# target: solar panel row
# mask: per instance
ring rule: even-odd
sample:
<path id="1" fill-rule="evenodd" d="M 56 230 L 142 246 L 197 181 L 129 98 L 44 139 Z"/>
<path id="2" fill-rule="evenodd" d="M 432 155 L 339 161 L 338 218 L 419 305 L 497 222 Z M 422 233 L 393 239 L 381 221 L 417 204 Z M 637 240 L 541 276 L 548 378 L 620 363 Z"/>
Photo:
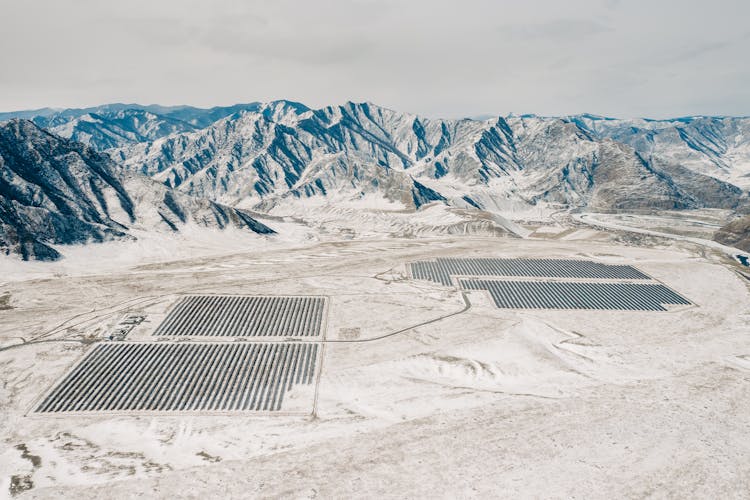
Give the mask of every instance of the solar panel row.
<path id="1" fill-rule="evenodd" d="M 320 336 L 325 306 L 325 297 L 235 296 L 189 296 L 182 299 L 168 315 L 153 334 L 183 336 L 189 335 L 210 336 Z"/>
<path id="2" fill-rule="evenodd" d="M 312 384 L 319 345 L 312 343 L 171 343 L 109 343 L 96 346 L 52 391 L 37 408 L 37 412 L 94 411 L 276 411 L 282 408 L 285 393 L 298 384 Z"/>
<path id="3" fill-rule="evenodd" d="M 620 310 L 644 310 L 665 311 L 663 304 L 690 304 L 687 300 L 662 284 L 627 283 L 601 283 L 555 282 L 462 279 L 459 286 L 467 290 L 488 290 L 498 308 L 543 309 L 597 309 Z"/>
<path id="4" fill-rule="evenodd" d="M 451 276 L 491 276 L 557 278 L 599 279 L 651 279 L 646 275 L 632 266 L 624 265 L 611 265 L 590 261 L 570 259 L 478 258 L 439 258 L 433 261 L 419 261 L 410 264 L 411 273 L 413 278 L 430 280 L 447 286 L 451 285 Z"/>

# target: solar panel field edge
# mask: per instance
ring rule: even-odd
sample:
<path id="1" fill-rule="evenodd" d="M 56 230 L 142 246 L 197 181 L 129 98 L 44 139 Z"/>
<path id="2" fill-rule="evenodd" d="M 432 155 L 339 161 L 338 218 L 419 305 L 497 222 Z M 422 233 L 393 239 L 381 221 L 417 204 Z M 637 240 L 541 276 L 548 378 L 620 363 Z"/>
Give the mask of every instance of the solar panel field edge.
<path id="1" fill-rule="evenodd" d="M 35 412 L 45 412 L 56 407 L 56 401 L 53 396 L 64 390 L 71 390 L 73 382 L 86 374 L 83 364 L 84 357 L 72 365 L 65 374 L 46 391 L 41 397 L 39 403 L 35 405 Z M 94 347 L 89 354 L 93 360 L 100 356 L 104 356 L 106 352 L 102 345 Z"/>
<path id="2" fill-rule="evenodd" d="M 321 297 L 318 301 L 318 305 L 320 309 L 319 317 L 314 324 L 314 328 L 317 336 L 321 336 L 323 333 L 323 328 L 327 326 L 328 318 L 328 311 L 329 299 Z"/>
<path id="3" fill-rule="evenodd" d="M 185 307 L 186 302 L 192 300 L 196 297 L 183 297 L 174 304 L 172 308 L 168 312 L 163 321 L 158 325 L 153 334 L 154 335 L 167 335 L 163 332 L 169 331 L 173 322 L 180 316 L 176 314 L 176 311 L 180 310 Z"/>
<path id="4" fill-rule="evenodd" d="M 113 361 L 103 365 L 101 371 L 94 371 L 93 384 L 93 388 L 86 395 L 71 403 L 72 405 L 71 411 L 85 410 L 97 403 L 100 398 L 104 396 L 103 392 L 105 388 L 103 381 L 108 374 L 113 373 L 120 377 L 122 373 L 118 368 L 122 362 L 127 363 L 128 359 L 132 359 L 138 354 L 139 346 L 134 346 L 134 348 L 126 351 L 121 349 L 125 354 L 118 357 L 117 349 L 113 348 L 111 358 Z M 82 389 L 79 385 L 79 391 Z"/>

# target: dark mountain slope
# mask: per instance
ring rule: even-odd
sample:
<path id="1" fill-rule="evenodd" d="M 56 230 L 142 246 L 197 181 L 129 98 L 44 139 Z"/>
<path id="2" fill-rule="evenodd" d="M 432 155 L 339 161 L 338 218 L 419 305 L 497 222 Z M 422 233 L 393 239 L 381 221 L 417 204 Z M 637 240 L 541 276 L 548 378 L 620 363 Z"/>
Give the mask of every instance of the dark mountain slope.
<path id="1" fill-rule="evenodd" d="M 750 214 L 735 220 L 724 226 L 714 235 L 714 240 L 725 245 L 732 246 L 750 253 Z"/>
<path id="2" fill-rule="evenodd" d="M 60 253 L 49 245 L 93 242 L 132 237 L 128 232 L 131 227 L 178 230 L 181 225 L 188 223 L 220 228 L 235 226 L 266 234 L 274 232 L 243 212 L 206 200 L 196 200 L 182 193 L 173 193 L 169 188 L 141 176 L 123 176 L 123 172 L 108 156 L 80 143 L 63 139 L 47 132 L 27 120 L 13 120 L 0 126 L 0 252 L 20 254 L 24 259 L 54 260 L 60 257 Z"/>

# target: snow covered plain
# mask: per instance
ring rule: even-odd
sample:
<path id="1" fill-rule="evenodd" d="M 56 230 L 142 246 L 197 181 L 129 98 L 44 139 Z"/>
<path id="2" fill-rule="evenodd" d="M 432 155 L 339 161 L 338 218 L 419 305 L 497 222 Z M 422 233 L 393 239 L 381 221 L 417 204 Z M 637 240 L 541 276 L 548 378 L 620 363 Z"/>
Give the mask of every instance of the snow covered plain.
<path id="1" fill-rule="evenodd" d="M 327 240 L 321 242 L 316 225 L 282 222 L 293 236 L 284 242 L 233 233 L 200 233 L 170 239 L 93 245 L 68 251 L 63 261 L 47 264 L 3 260 L 0 290 L 0 421 L 2 494 L 23 490 L 21 498 L 240 497 L 455 497 L 470 496 L 541 497 L 745 497 L 750 489 L 750 337 L 750 284 L 723 253 L 684 241 L 593 229 L 569 221 L 525 224 L 535 232 L 526 239 L 500 235 L 498 228 L 440 215 L 421 211 L 422 230 L 403 232 L 406 218 L 374 211 L 358 220 L 346 209 L 326 214 Z M 31 411 L 41 395 L 128 311 L 144 313 L 148 319 L 130 335 L 144 341 L 180 293 L 327 295 L 330 303 L 320 378 L 311 416 L 152 414 L 40 415 Z M 406 278 L 406 262 L 449 256 L 584 258 L 615 264 L 631 264 L 690 299 L 694 305 L 661 312 L 568 311 L 497 310 L 485 292 L 466 292 Z"/>

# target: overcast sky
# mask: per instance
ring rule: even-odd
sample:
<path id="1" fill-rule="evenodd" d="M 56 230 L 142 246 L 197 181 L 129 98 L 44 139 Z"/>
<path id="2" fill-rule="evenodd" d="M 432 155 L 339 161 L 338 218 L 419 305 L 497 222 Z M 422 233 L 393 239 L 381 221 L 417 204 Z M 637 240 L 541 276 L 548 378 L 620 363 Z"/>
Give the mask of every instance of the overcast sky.
<path id="1" fill-rule="evenodd" d="M 278 99 L 297 100 L 314 107 L 354 100 L 371 102 L 432 117 L 457 117 L 516 112 L 555 115 L 587 112 L 620 117 L 644 116 L 660 118 L 696 114 L 750 115 L 750 0 L 541 0 L 515 1 L 487 0 L 314 0 L 233 1 L 229 0 L 0 0 L 0 111 L 42 107 L 78 107 L 113 102 L 130 102 L 208 106 Z"/>

